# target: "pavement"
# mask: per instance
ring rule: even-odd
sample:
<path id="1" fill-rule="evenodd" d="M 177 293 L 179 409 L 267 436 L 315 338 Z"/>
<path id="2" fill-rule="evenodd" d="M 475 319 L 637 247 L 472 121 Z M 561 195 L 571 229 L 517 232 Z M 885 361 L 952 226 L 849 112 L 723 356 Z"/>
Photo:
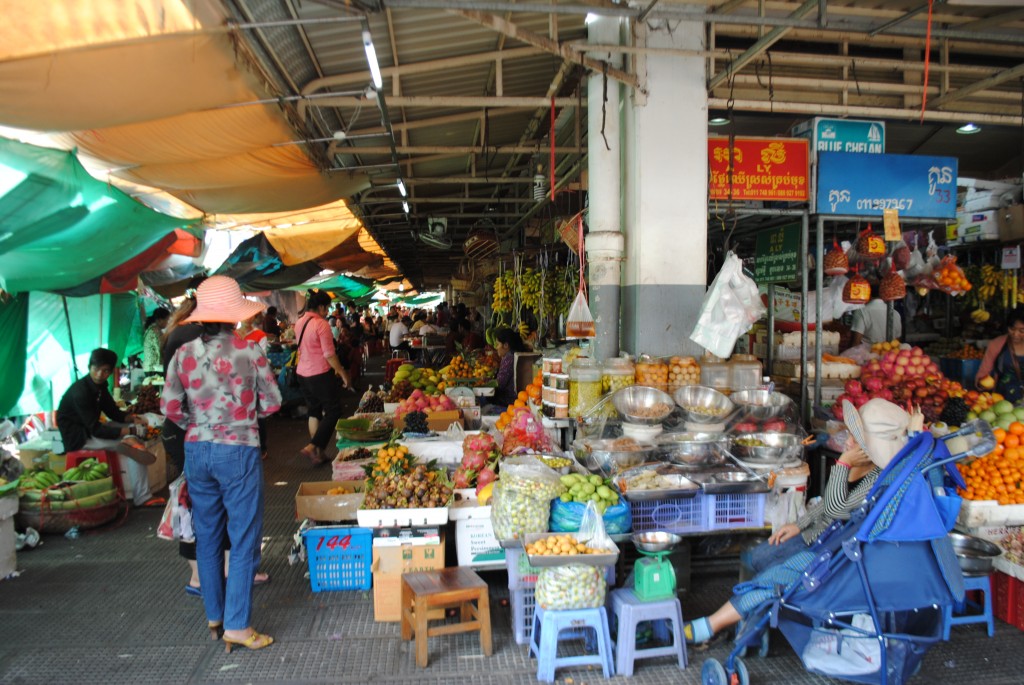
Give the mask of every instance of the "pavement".
<path id="1" fill-rule="evenodd" d="M 209 640 L 201 600 L 183 592 L 190 573 L 175 544 L 155 537 L 160 510 L 132 510 L 117 521 L 73 539 L 47 534 L 38 548 L 18 553 L 18 576 L 0 582 L 0 683 L 22 684 L 143 685 L 162 683 L 262 684 L 405 683 L 422 685 L 536 683 L 536 662 L 513 638 L 506 574 L 502 571 L 480 572 L 490 585 L 494 650 L 491 657 L 483 657 L 475 634 L 430 638 L 428 668 L 415 666 L 413 643 L 402 641 L 398 623 L 376 623 L 371 592 L 311 592 L 305 565 L 288 565 L 288 554 L 297 525 L 294 516 L 294 494 L 300 482 L 330 480 L 330 466 L 313 467 L 297 453 L 308 437 L 303 418 L 273 417 L 270 423 L 270 456 L 265 463 L 266 507 L 262 569 L 270 574 L 271 582 L 254 590 L 254 627 L 275 637 L 276 643 L 265 650 L 224 652 L 223 645 Z M 982 625 L 954 626 L 951 641 L 931 648 L 914 683 L 1024 684 L 1024 641 L 1018 629 L 997 621 L 995 636 L 988 638 Z M 686 619 L 707 614 L 727 599 L 738 574 L 735 559 L 694 560 L 690 590 L 682 599 Z M 613 677 L 613 683 L 700 683 L 701 664 L 709 655 L 724 660 L 732 644 L 724 639 L 706 650 L 689 649 L 690 666 L 681 671 L 669 657 L 638 662 L 633 678 Z M 793 651 L 778 634 L 774 634 L 770 656 L 746 658 L 751 683 L 826 683 L 835 681 L 808 674 Z M 605 681 L 599 669 L 581 667 L 557 671 L 556 682 L 578 685 Z M 373 373 L 368 380 L 378 384 L 383 378 Z M 354 408 L 358 395 L 347 399 Z M 370 360 L 374 372 L 381 363 Z"/>

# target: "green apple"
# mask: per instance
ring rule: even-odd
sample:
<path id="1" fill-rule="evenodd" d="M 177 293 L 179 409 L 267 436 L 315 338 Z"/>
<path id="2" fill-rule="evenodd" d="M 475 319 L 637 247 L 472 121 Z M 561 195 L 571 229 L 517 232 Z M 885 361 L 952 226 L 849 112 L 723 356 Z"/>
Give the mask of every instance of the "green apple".
<path id="1" fill-rule="evenodd" d="M 1006 400 L 1003 400 L 996 403 L 992 408 L 997 415 L 1012 414 L 1014 410 L 1014 407 L 1012 403 Z"/>
<path id="2" fill-rule="evenodd" d="M 969 421 L 975 420 L 979 418 L 979 417 L 977 413 L 973 411 L 969 411 L 966 416 L 966 420 Z"/>
<path id="3" fill-rule="evenodd" d="M 1015 416 L 1018 421 L 1024 421 L 1024 407 L 1016 407 L 1013 412 Z"/>
<path id="4" fill-rule="evenodd" d="M 996 420 L 994 425 L 999 428 L 1004 430 L 1008 430 L 1010 425 L 1016 421 L 1016 417 L 1012 413 L 1008 414 L 999 415 Z"/>
<path id="5" fill-rule="evenodd" d="M 997 418 L 997 414 L 991 409 L 987 409 L 980 413 L 979 418 L 991 424 L 995 422 Z"/>

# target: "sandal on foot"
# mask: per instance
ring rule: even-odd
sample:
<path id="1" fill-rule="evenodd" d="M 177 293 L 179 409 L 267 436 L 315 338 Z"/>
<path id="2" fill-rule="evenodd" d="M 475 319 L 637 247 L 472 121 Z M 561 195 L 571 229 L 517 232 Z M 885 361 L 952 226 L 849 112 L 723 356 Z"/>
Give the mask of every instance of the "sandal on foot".
<path id="1" fill-rule="evenodd" d="M 202 591 L 200 587 L 196 587 L 190 584 L 186 584 L 185 589 L 186 594 L 191 596 L 202 597 Z"/>
<path id="2" fill-rule="evenodd" d="M 225 647 L 225 652 L 229 654 L 236 645 L 251 650 L 258 650 L 270 646 L 275 640 L 271 637 L 254 631 L 249 637 L 243 640 L 234 640 L 227 637 L 226 635 L 222 637 Z"/>
<path id="3" fill-rule="evenodd" d="M 271 578 L 270 578 L 269 574 L 259 572 L 254 575 L 253 585 L 256 586 L 263 585 L 269 583 Z"/>
<path id="4" fill-rule="evenodd" d="M 699 618 L 685 624 L 684 629 L 685 639 L 688 644 L 702 644 L 710 641 L 714 634 L 711 627 L 710 622 L 706 617 Z"/>
<path id="5" fill-rule="evenodd" d="M 319 448 L 308 446 L 299 451 L 300 455 L 306 458 L 315 466 L 320 465 L 324 460 L 320 452 Z"/>
<path id="6" fill-rule="evenodd" d="M 222 621 L 208 621 L 208 628 L 210 632 L 211 640 L 216 641 L 221 639 L 223 635 L 223 625 Z"/>

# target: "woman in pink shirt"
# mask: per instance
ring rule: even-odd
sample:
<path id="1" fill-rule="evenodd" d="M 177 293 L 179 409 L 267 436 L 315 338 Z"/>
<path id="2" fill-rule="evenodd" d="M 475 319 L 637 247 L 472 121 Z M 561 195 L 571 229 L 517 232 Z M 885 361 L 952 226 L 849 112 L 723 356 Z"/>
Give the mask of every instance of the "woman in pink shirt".
<path id="1" fill-rule="evenodd" d="M 308 405 L 308 426 L 311 440 L 300 452 L 316 466 L 329 460 L 324 452 L 342 414 L 341 391 L 351 386 L 349 375 L 337 357 L 331 328 L 326 318 L 330 305 L 331 298 L 326 292 L 310 291 L 305 310 L 294 326 L 295 338 L 298 342 L 298 358 L 296 373 L 299 379 L 299 386 Z"/>

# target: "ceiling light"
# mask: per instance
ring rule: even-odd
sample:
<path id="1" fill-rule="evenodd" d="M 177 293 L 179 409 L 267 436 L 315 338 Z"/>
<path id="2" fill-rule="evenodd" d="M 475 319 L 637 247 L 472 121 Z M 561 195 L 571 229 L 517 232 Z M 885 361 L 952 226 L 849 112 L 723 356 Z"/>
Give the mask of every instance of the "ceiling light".
<path id="1" fill-rule="evenodd" d="M 960 134 L 973 134 L 977 133 L 981 131 L 981 127 L 980 127 L 973 123 L 968 123 L 956 129 L 956 132 Z"/>
<path id="2" fill-rule="evenodd" d="M 367 29 L 362 32 L 362 38 L 371 75 L 374 86 L 378 90 L 382 88 L 382 77 L 371 35 Z"/>
<path id="3" fill-rule="evenodd" d="M 720 117 L 714 117 L 709 120 L 708 124 L 713 127 L 722 126 L 726 125 L 730 123 L 730 119 L 724 117 L 718 116 Z"/>
<path id="4" fill-rule="evenodd" d="M 405 185 L 402 179 L 398 179 L 397 183 L 397 187 L 402 197 L 407 197 L 407 190 Z"/>
<path id="5" fill-rule="evenodd" d="M 347 138 L 347 134 L 344 130 L 340 130 L 333 133 L 333 138 L 338 141 L 342 141 Z"/>
<path id="6" fill-rule="evenodd" d="M 598 20 L 599 19 L 599 15 L 592 13 L 587 13 L 585 17 L 585 25 L 589 25 Z"/>
<path id="7" fill-rule="evenodd" d="M 403 210 L 407 215 L 410 211 L 410 207 L 408 202 L 403 200 L 402 204 Z"/>

